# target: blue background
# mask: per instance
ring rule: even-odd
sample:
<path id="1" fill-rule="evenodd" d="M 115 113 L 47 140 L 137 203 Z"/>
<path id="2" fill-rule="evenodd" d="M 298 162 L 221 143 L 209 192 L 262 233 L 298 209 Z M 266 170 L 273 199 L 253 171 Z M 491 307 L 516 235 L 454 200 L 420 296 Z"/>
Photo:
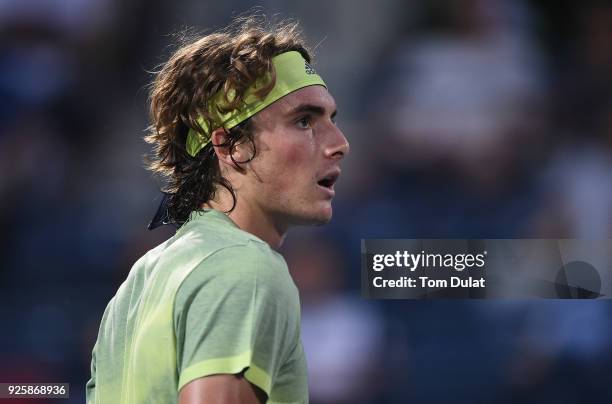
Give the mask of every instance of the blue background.
<path id="1" fill-rule="evenodd" d="M 315 52 L 315 67 L 326 80 L 339 105 L 338 121 L 353 147 L 337 189 L 333 222 L 325 227 L 292 231 L 283 249 L 301 293 L 303 308 L 303 337 L 310 368 L 312 403 L 606 403 L 612 400 L 608 381 L 612 368 L 612 307 L 608 301 L 369 301 L 359 298 L 360 239 L 370 238 L 612 238 L 612 7 L 609 2 L 468 0 L 402 1 L 311 1 L 296 3 L 271 0 L 258 3 L 266 13 L 298 18 Z M 0 377 L 0 382 L 53 381 L 72 383 L 72 402 L 83 402 L 91 351 L 103 309 L 138 257 L 171 235 L 171 229 L 145 230 L 159 203 L 158 184 L 143 167 L 142 156 L 150 150 L 142 140 L 147 124 L 147 86 L 159 64 L 169 56 L 177 39 L 172 34 L 190 25 L 207 33 L 230 22 L 232 17 L 256 4 L 248 1 L 92 0 L 11 0 L 0 2 Z"/>

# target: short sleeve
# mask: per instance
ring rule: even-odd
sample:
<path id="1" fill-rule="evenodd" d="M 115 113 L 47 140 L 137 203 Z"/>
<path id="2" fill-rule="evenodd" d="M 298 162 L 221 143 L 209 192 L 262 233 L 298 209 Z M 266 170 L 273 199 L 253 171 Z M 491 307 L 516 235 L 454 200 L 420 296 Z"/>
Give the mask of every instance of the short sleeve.
<path id="1" fill-rule="evenodd" d="M 92 351 L 92 358 L 90 366 L 91 377 L 86 384 L 86 400 L 87 404 L 93 403 L 95 402 L 96 372 L 96 359 L 97 341 Z"/>
<path id="2" fill-rule="evenodd" d="M 276 257 L 262 250 L 263 247 L 247 245 L 228 247 L 216 252 L 207 258 L 187 276 L 177 291 L 174 310 L 175 330 L 177 341 L 177 364 L 179 375 L 178 390 L 194 379 L 215 374 L 236 374 L 245 371 L 245 378 L 265 391 L 269 398 L 275 378 L 283 364 L 299 341 L 299 303 L 296 299 L 297 292 L 284 265 L 279 265 Z"/>

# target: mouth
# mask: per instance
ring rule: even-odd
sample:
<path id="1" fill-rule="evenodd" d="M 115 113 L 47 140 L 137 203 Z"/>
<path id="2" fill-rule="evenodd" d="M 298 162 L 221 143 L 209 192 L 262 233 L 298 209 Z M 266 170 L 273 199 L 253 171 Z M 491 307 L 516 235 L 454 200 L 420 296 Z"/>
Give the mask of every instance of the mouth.
<path id="1" fill-rule="evenodd" d="M 333 171 L 332 171 L 327 174 L 317 182 L 318 185 L 323 188 L 330 192 L 333 197 L 334 191 L 333 187 L 335 183 L 339 177 L 340 176 L 340 172 L 339 170 L 335 170 Z"/>

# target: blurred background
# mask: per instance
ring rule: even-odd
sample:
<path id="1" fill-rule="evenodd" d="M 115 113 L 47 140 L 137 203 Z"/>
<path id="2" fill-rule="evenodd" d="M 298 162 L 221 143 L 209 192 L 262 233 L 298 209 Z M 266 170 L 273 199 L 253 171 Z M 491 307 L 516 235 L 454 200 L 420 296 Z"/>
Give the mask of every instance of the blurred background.
<path id="1" fill-rule="evenodd" d="M 223 27 L 237 14 L 259 4 L 266 13 L 298 18 L 315 52 L 315 66 L 327 82 L 339 105 L 339 124 L 353 146 L 340 181 L 331 225 L 292 232 L 283 250 L 302 296 L 303 338 L 309 364 L 312 403 L 612 403 L 612 305 L 607 301 L 372 301 L 359 298 L 361 238 L 612 238 L 612 3 L 608 1 L 483 0 L 379 1 L 354 0 L 297 2 L 228 0 L 212 2 L 197 0 L 0 0 L 0 382 L 71 382 L 71 403 L 84 403 L 84 386 L 89 376 L 90 356 L 103 310 L 137 258 L 172 234 L 172 228 L 145 230 L 160 201 L 159 183 L 143 169 L 142 156 L 150 150 L 142 140 L 147 123 L 147 87 L 153 72 L 170 54 L 175 39 L 171 34 L 189 26 L 205 31 Z"/>

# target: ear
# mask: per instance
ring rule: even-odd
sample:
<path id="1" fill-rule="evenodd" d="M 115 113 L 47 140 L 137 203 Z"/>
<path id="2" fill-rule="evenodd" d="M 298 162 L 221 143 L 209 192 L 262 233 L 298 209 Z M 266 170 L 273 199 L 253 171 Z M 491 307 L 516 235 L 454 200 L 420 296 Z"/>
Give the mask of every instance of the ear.
<path id="1" fill-rule="evenodd" d="M 233 164 L 230 153 L 230 148 L 228 143 L 228 137 L 225 128 L 221 127 L 222 128 L 215 129 L 211 134 L 211 142 L 218 159 L 222 163 L 228 164 L 233 166 Z"/>
<path id="2" fill-rule="evenodd" d="M 214 146 L 214 149 L 218 159 L 221 163 L 230 165 L 235 168 L 242 168 L 237 166 L 237 164 L 245 163 L 251 160 L 253 152 L 251 148 L 242 143 L 235 144 L 233 148 L 230 149 L 228 142 L 228 134 L 224 128 L 218 128 L 211 133 L 211 141 Z"/>

